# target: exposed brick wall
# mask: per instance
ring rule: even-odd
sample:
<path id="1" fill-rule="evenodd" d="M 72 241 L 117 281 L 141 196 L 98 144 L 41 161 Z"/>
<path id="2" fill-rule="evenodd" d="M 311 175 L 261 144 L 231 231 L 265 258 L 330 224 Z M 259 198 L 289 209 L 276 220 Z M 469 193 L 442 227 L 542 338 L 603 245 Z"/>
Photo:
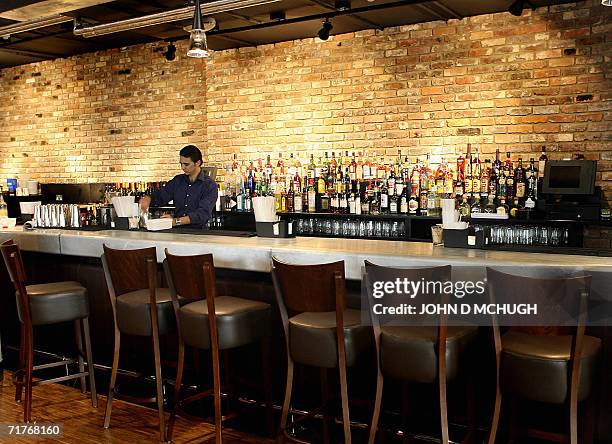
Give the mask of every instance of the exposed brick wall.
<path id="1" fill-rule="evenodd" d="M 0 70 L 0 178 L 22 174 L 46 181 L 103 181 L 168 178 L 177 171 L 176 150 L 189 141 L 206 147 L 207 162 L 222 166 L 237 152 L 240 159 L 256 159 L 277 151 L 300 153 L 344 150 L 396 154 L 399 147 L 413 159 L 426 153 L 451 153 L 472 143 L 485 153 L 494 153 L 496 146 L 527 158 L 545 144 L 551 158 L 561 158 L 577 152 L 599 161 L 598 181 L 612 199 L 612 8 L 602 7 L 599 0 L 589 0 L 579 3 L 525 11 L 521 18 L 505 13 L 338 35 L 326 42 L 310 39 L 218 52 L 205 63 L 184 58 L 185 47 L 179 45 L 176 62 L 167 62 L 159 52 L 163 44 L 147 45 Z M 69 156 L 83 156 L 73 162 Z"/>

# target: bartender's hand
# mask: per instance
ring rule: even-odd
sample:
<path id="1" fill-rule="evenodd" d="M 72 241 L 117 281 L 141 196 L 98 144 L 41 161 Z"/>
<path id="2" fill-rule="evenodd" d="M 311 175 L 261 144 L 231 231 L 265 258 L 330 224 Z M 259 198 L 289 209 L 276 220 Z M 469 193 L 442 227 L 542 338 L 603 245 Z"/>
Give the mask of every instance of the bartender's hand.
<path id="1" fill-rule="evenodd" d="M 145 213 L 148 209 L 150 205 L 151 201 L 151 197 L 147 195 L 143 196 L 142 196 L 139 202 L 141 210 Z"/>

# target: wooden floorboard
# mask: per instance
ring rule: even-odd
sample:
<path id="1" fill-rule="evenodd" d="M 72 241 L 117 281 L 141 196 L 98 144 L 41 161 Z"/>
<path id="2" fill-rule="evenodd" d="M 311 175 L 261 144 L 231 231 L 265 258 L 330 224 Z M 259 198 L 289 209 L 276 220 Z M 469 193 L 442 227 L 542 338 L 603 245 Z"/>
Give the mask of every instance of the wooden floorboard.
<path id="1" fill-rule="evenodd" d="M 64 434 L 60 439 L 1 438 L 0 442 L 9 442 L 13 444 L 51 443 L 82 444 L 114 443 L 147 444 L 159 442 L 157 411 L 118 400 L 113 401 L 111 426 L 108 430 L 102 427 L 106 401 L 106 396 L 98 396 L 98 409 L 92 408 L 89 393 L 83 394 L 77 389 L 57 384 L 34 387 L 32 418 L 37 422 L 63 422 Z M 178 444 L 183 443 L 201 443 L 214 442 L 214 427 L 209 424 L 190 421 L 179 417 L 176 423 L 173 442 Z M 11 381 L 11 374 L 6 372 L 0 388 L 0 423 L 13 422 L 21 422 L 23 418 L 23 406 L 14 401 L 14 387 Z M 230 430 L 224 428 L 224 443 L 270 444 L 275 441 Z"/>

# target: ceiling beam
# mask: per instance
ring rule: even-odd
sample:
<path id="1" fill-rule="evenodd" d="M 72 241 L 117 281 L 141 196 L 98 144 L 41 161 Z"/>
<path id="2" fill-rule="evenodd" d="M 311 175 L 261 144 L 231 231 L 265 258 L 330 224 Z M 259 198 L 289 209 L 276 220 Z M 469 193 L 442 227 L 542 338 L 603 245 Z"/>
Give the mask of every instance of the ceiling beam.
<path id="1" fill-rule="evenodd" d="M 0 4 L 0 13 L 23 7 L 40 2 L 42 0 L 3 0 Z"/>
<path id="2" fill-rule="evenodd" d="M 43 59 L 47 59 L 65 57 L 65 55 L 38 51 L 25 50 L 13 48 L 4 47 L 0 47 L 0 51 L 10 52 L 16 54 L 21 55 Z"/>

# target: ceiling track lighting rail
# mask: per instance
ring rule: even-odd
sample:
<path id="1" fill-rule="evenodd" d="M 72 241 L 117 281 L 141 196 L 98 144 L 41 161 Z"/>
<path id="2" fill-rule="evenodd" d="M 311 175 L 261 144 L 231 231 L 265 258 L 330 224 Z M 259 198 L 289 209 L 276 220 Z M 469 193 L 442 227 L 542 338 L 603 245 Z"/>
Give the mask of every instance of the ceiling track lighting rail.
<path id="1" fill-rule="evenodd" d="M 8 39 L 12 35 L 20 33 L 27 32 L 46 27 L 64 23 L 70 22 L 74 19 L 69 16 L 58 14 L 47 16 L 8 25 L 0 27 L 0 38 Z"/>
<path id="2" fill-rule="evenodd" d="M 110 34 L 163 24 L 176 21 L 183 21 L 194 17 L 195 6 L 190 6 L 181 8 L 115 22 L 102 24 L 88 27 L 75 27 L 74 34 L 87 38 Z M 279 0 L 218 0 L 201 5 L 201 15 L 207 15 L 224 12 L 278 2 Z"/>
<path id="3" fill-rule="evenodd" d="M 225 34 L 248 31 L 266 28 L 275 26 L 292 24 L 310 21 L 330 19 L 335 17 L 363 13 L 370 11 L 387 9 L 419 4 L 430 3 L 435 3 L 437 0 L 405 0 L 382 4 L 371 4 L 367 6 L 343 11 L 334 11 L 306 16 L 287 19 L 280 21 L 273 21 L 257 24 L 219 30 L 213 30 L 207 34 L 210 36 L 221 36 Z"/>

